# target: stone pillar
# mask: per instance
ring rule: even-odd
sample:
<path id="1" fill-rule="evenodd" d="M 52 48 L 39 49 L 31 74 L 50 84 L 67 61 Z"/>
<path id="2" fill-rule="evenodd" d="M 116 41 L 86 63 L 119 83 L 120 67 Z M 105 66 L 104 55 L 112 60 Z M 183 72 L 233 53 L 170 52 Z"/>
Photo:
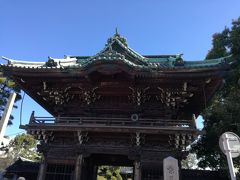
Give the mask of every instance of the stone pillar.
<path id="1" fill-rule="evenodd" d="M 73 179 L 77 180 L 81 180 L 82 172 L 83 159 L 83 155 L 81 154 L 77 156 L 75 166 L 75 178 Z"/>
<path id="2" fill-rule="evenodd" d="M 140 161 L 134 161 L 134 180 L 141 180 L 141 165 Z"/>
<path id="3" fill-rule="evenodd" d="M 179 173 L 178 160 L 174 158 L 169 156 L 170 157 L 165 158 L 163 161 L 163 168 L 164 180 L 179 180 Z"/>
<path id="4" fill-rule="evenodd" d="M 45 160 L 44 159 L 40 165 L 39 172 L 38 171 L 38 176 L 37 180 L 44 180 L 45 178 L 46 172 L 47 164 Z"/>

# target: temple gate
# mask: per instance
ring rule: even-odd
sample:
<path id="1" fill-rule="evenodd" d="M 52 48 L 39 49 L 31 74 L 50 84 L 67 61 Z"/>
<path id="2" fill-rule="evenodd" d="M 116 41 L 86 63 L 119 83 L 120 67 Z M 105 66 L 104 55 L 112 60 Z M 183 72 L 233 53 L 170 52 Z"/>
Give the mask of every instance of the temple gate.
<path id="1" fill-rule="evenodd" d="M 2 65 L 5 75 L 13 80 L 31 97 L 54 116 L 50 118 L 39 117 L 32 113 L 29 124 L 20 126 L 41 142 L 37 149 L 44 154 L 44 160 L 40 168 L 38 179 L 51 179 L 65 180 L 69 179 L 84 180 L 96 180 L 97 167 L 104 164 L 120 166 L 129 166 L 134 168 L 134 180 L 159 180 L 163 178 L 163 159 L 171 156 L 181 161 L 187 154 L 186 147 L 195 140 L 199 133 L 196 127 L 195 118 L 205 106 L 216 90 L 221 86 L 223 77 L 229 69 L 230 65 L 227 58 L 222 58 L 204 61 L 184 61 L 180 55 L 141 55 L 128 47 L 127 40 L 116 33 L 113 37 L 109 38 L 104 49 L 93 56 L 66 56 L 62 59 L 49 58 L 47 62 L 31 62 L 8 59 L 8 64 Z"/>

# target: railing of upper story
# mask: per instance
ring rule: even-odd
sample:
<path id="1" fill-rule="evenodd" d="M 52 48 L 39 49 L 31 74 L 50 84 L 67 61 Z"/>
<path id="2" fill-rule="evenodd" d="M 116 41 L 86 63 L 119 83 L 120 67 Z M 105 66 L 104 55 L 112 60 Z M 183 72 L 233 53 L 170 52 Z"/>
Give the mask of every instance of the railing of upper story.
<path id="1" fill-rule="evenodd" d="M 140 118 L 135 118 L 135 119 L 131 117 L 127 118 L 102 117 L 35 117 L 33 112 L 30 118 L 29 124 L 76 124 L 80 126 L 89 125 L 104 126 L 108 127 L 109 126 L 117 126 L 122 127 L 126 126 L 147 127 L 175 127 L 194 128 L 195 130 L 196 126 L 195 119 L 191 120 L 174 120 L 160 119 Z"/>

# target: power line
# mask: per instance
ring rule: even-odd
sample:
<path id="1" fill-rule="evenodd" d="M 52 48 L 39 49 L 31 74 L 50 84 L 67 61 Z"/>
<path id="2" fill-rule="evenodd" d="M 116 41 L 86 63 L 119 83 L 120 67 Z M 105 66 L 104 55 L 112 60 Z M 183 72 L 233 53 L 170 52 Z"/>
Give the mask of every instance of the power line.
<path id="1" fill-rule="evenodd" d="M 25 96 L 25 92 L 24 91 L 23 97 L 21 102 L 20 113 L 20 125 L 22 125 L 22 114 L 23 104 Z"/>

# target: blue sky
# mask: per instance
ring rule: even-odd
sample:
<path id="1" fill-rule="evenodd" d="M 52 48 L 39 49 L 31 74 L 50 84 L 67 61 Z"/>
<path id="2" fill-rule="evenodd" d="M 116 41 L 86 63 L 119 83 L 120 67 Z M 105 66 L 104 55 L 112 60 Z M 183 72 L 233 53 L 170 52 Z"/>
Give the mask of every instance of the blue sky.
<path id="1" fill-rule="evenodd" d="M 43 0 L 39 1 L 25 0 L 0 0 L 0 56 L 4 56 L 15 59 L 19 59 L 33 61 L 46 61 L 48 56 L 61 58 L 64 55 L 94 55 L 103 48 L 107 38 L 113 35 L 116 27 L 118 27 L 120 34 L 127 38 L 129 46 L 141 54 L 150 55 L 184 53 L 184 59 L 189 60 L 200 60 L 204 58 L 211 46 L 211 40 L 212 34 L 223 30 L 225 26 L 230 26 L 232 19 L 237 19 L 240 15 L 240 0 L 200 0 L 196 1 L 190 0 L 121 0 L 116 1 L 112 0 L 91 0 L 85 1 L 81 0 Z M 23 109 L 23 123 L 27 123 L 30 115 L 31 111 L 35 110 L 37 116 L 44 116 L 48 114 L 27 96 L 25 97 Z M 13 127 L 8 127 L 6 134 L 13 134 L 22 131 L 18 129 L 19 121 L 19 108 L 13 111 L 15 118 Z"/>

